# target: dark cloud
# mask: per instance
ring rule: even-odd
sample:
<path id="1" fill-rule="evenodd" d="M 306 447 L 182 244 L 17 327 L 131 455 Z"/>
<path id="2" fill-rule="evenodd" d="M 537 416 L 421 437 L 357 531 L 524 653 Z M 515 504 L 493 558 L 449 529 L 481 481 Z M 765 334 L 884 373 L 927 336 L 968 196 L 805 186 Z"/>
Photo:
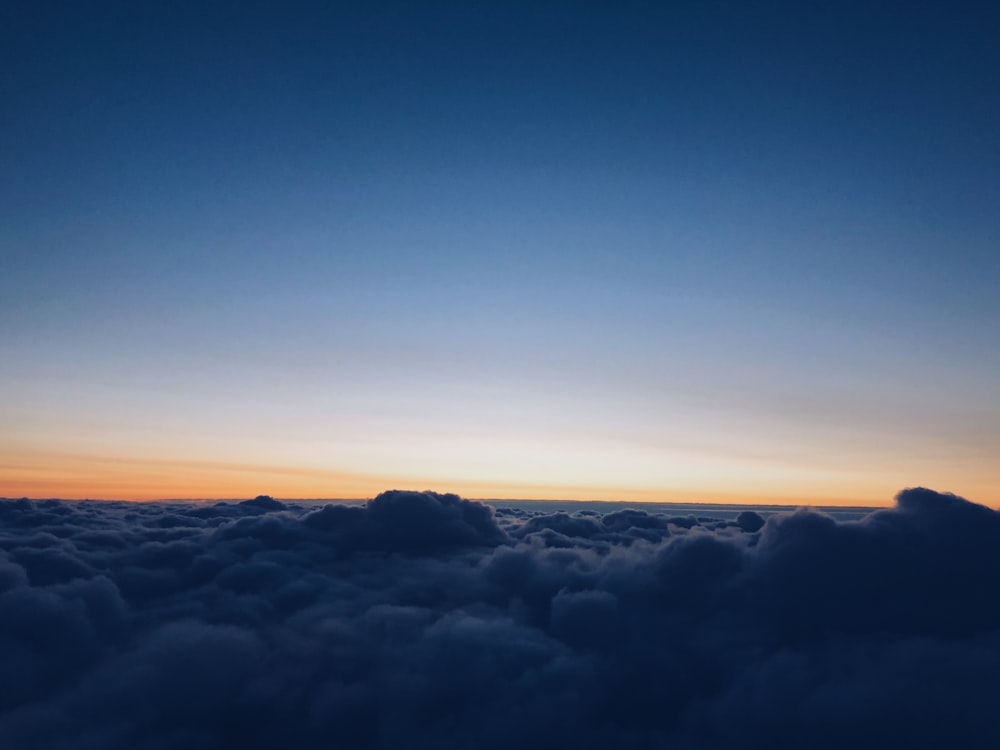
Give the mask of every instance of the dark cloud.
<path id="1" fill-rule="evenodd" d="M 222 748 L 555 747 L 692 748 L 993 747 L 1000 746 L 1000 724 L 994 719 L 1000 654 L 1000 515 L 952 495 L 912 488 L 899 494 L 895 507 L 843 522 L 810 510 L 766 515 L 746 511 L 728 519 L 662 515 L 641 510 L 545 513 L 489 506 L 431 492 L 387 492 L 364 505 L 285 503 L 264 496 L 237 504 L 0 501 L 0 746 L 7 748 Z"/>
<path id="2" fill-rule="evenodd" d="M 736 522 L 740 529 L 747 532 L 755 532 L 760 530 L 763 526 L 765 522 L 761 515 L 753 511 L 743 511 L 737 515 Z"/>

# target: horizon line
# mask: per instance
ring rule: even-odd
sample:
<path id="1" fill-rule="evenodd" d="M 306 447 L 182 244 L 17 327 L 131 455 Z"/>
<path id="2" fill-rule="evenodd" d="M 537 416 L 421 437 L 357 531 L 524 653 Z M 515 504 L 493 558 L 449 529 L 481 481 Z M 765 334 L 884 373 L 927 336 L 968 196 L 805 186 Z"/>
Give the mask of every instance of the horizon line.
<path id="1" fill-rule="evenodd" d="M 748 507 L 765 509 L 832 508 L 840 510 L 874 510 L 890 508 L 894 505 L 856 505 L 811 503 L 806 501 L 795 503 L 715 502 L 666 500 L 531 498 L 478 498 L 459 496 L 463 499 L 484 504 L 499 503 L 519 504 L 524 503 L 554 503 L 628 505 L 665 505 L 719 507 Z M 304 502 L 353 503 L 366 503 L 374 499 L 377 495 L 369 497 L 281 497 L 269 495 L 258 495 L 254 497 L 171 497 L 145 499 L 98 497 L 0 497 L 0 502 L 27 500 L 33 502 L 58 501 L 63 502 L 102 502 L 155 503 L 233 503 L 245 502 L 262 496 L 286 503 Z M 420 490 L 419 492 L 438 492 L 434 490 Z"/>

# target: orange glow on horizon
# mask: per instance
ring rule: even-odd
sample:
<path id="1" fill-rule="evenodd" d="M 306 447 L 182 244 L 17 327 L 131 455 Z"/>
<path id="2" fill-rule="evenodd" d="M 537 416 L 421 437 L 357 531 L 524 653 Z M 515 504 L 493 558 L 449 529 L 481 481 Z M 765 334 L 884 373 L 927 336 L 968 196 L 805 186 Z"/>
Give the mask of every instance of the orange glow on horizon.
<path id="1" fill-rule="evenodd" d="M 658 502 L 803 506 L 891 506 L 896 493 L 909 484 L 882 477 L 848 478 L 836 483 L 806 476 L 779 485 L 721 477 L 710 485 L 647 487 L 610 484 L 579 485 L 535 480 L 471 479 L 436 473 L 368 473 L 312 467 L 271 465 L 248 462 L 197 460 L 185 458 L 155 459 L 22 450 L 8 454 L 0 465 L 0 497 L 129 500 L 141 501 L 171 499 L 191 500 L 246 499 L 261 494 L 288 499 L 368 499 L 390 488 L 451 492 L 470 499 L 497 500 L 618 501 L 632 503 Z M 941 491 L 950 491 L 994 508 L 998 504 L 988 477 L 970 485 L 967 477 L 961 486 L 944 481 L 925 485 Z"/>
<path id="2" fill-rule="evenodd" d="M 249 498 L 262 494 L 291 499 L 368 499 L 390 488 L 453 492 L 469 499 L 653 502 L 736 504 L 888 506 L 899 487 L 886 492 L 810 494 L 802 490 L 773 493 L 746 491 L 736 492 L 713 488 L 657 488 L 577 486 L 534 482 L 450 480 L 446 477 L 362 474 L 342 471 L 229 462 L 124 458 L 120 459 L 72 454 L 21 456 L 21 461 L 6 463 L 0 483 L 0 497 L 129 500 L 142 501 L 168 499 L 224 499 Z"/>

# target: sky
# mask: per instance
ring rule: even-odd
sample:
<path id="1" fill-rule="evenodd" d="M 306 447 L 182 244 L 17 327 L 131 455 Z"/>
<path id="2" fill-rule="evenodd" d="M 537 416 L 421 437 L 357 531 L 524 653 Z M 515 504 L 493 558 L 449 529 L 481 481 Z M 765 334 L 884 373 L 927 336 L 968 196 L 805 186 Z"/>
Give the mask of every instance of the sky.
<path id="1" fill-rule="evenodd" d="M 887 504 L 899 488 L 923 485 L 1000 506 L 1000 132 L 1000 12 L 988 2 L 375 3 L 6 3 L 0 19 L 0 496 L 99 498 L 369 497 L 392 487 L 428 488 L 473 497 L 850 504 Z"/>

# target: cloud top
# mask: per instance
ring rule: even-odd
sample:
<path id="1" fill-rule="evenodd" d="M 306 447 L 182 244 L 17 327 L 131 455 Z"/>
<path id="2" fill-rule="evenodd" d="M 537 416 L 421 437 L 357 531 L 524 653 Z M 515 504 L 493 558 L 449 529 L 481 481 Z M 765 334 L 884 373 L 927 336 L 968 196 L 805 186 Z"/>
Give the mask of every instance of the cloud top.
<path id="1" fill-rule="evenodd" d="M 492 507 L 446 494 L 392 490 L 362 505 L 285 503 L 264 496 L 240 503 L 122 503 L 0 500 L 0 745 L 12 748 L 319 747 L 681 747 L 997 746 L 1000 734 L 994 715 L 1000 647 L 1000 515 L 953 495 L 915 487 L 899 493 L 895 507 L 843 522 L 809 510 L 764 515 L 748 511 L 731 520 L 668 516 L 634 508 L 605 513 L 545 513 Z"/>

